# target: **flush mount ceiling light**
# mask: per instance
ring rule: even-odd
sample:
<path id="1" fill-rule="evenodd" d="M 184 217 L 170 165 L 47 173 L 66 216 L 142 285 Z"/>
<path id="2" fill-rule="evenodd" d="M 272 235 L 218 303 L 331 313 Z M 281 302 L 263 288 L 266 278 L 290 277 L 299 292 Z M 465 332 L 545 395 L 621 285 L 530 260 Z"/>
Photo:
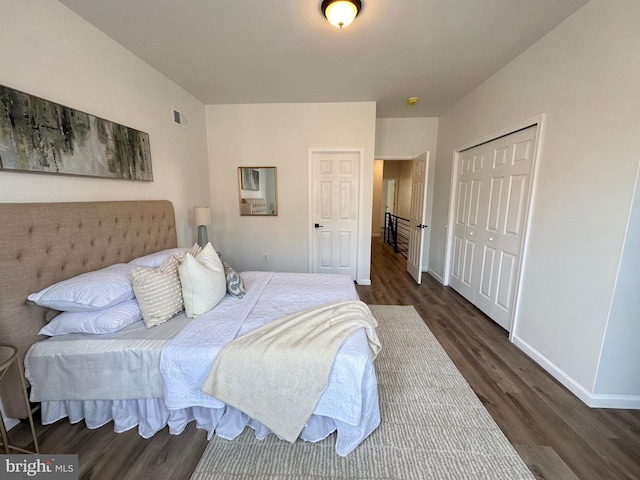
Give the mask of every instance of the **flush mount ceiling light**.
<path id="1" fill-rule="evenodd" d="M 351 24 L 360 11 L 362 5 L 360 0 L 323 0 L 321 7 L 321 9 L 325 16 L 331 24 L 338 28 L 342 28 Z"/>

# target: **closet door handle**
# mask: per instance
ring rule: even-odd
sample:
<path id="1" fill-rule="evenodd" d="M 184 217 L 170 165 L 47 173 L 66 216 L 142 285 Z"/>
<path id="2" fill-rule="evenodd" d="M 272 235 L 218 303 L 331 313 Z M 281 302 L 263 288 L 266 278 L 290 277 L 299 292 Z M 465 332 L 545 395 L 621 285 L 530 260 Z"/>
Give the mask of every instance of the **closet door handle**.
<path id="1" fill-rule="evenodd" d="M 315 229 L 320 228 L 324 226 L 317 223 L 315 223 L 314 226 L 314 228 L 317 228 Z"/>

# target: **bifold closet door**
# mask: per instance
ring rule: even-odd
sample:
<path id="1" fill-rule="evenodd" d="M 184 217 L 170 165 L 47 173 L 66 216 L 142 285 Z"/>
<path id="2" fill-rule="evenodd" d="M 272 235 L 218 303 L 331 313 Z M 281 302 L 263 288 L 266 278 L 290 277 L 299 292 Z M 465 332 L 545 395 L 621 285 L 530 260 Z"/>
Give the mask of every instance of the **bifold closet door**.
<path id="1" fill-rule="evenodd" d="M 521 253 L 529 204 L 532 169 L 537 125 L 527 128 L 461 152 L 459 156 L 457 175 L 451 272 L 449 282 L 452 287 L 505 329 L 510 330 L 521 261 Z"/>

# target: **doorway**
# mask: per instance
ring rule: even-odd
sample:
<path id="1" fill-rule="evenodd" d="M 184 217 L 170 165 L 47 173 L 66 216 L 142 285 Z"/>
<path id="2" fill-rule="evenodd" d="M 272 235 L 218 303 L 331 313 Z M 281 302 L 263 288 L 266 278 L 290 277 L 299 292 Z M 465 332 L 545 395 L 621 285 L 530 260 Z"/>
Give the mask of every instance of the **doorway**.
<path id="1" fill-rule="evenodd" d="M 420 284 L 422 272 L 429 271 L 425 263 L 428 258 L 430 233 L 426 225 L 430 223 L 430 208 L 429 199 L 431 194 L 429 153 L 428 151 L 414 158 L 410 156 L 402 158 L 381 159 L 375 160 L 382 162 L 378 195 L 374 190 L 374 203 L 380 207 L 380 214 L 375 213 L 373 232 L 377 231 L 379 225 L 385 243 L 397 253 L 407 260 L 407 269 L 416 282 Z M 393 210 L 387 208 L 391 203 L 391 191 L 392 187 L 394 192 L 393 197 Z M 384 218 L 387 212 L 392 214 L 391 225 L 388 225 L 389 218 Z M 391 229 L 393 234 L 388 234 Z M 379 222 L 377 227 L 375 221 Z"/>

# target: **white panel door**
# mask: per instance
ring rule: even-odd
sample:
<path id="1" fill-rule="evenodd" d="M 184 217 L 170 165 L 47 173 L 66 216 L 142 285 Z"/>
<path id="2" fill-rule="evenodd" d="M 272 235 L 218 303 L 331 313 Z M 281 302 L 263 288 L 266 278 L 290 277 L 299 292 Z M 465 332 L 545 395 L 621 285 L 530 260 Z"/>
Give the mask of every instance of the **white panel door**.
<path id="1" fill-rule="evenodd" d="M 424 229 L 428 226 L 424 225 L 427 196 L 428 153 L 416 157 L 413 161 L 413 169 L 410 212 L 410 222 L 409 243 L 407 261 L 407 270 L 417 283 L 421 284 L 424 240 Z"/>
<path id="2" fill-rule="evenodd" d="M 486 154 L 483 149 L 479 148 L 472 152 L 462 152 L 458 165 L 457 197 L 455 207 L 452 269 L 450 281 L 450 285 L 471 302 L 474 302 L 476 288 L 474 284 L 477 275 L 478 229 L 480 221 L 481 197 L 483 190 L 485 158 Z"/>
<path id="3" fill-rule="evenodd" d="M 316 273 L 338 273 L 350 275 L 356 281 L 357 269 L 358 239 L 358 213 L 360 153 L 351 151 L 319 151 L 311 153 L 311 166 L 312 170 L 311 189 L 312 217 L 311 247 L 312 271 Z"/>
<path id="4" fill-rule="evenodd" d="M 455 212 L 454 236 L 450 285 L 505 329 L 510 330 L 521 262 L 521 254 L 529 202 L 535 142 L 537 127 L 532 126 L 460 153 Z"/>

